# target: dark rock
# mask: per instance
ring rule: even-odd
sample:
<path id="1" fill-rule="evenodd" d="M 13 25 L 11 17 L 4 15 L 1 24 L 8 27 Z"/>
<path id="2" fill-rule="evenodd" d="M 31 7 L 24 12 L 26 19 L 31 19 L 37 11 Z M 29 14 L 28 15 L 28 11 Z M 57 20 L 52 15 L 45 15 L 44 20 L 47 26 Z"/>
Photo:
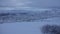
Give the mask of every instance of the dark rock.
<path id="1" fill-rule="evenodd" d="M 0 13 L 0 16 L 8 16 L 10 14 L 8 13 Z"/>

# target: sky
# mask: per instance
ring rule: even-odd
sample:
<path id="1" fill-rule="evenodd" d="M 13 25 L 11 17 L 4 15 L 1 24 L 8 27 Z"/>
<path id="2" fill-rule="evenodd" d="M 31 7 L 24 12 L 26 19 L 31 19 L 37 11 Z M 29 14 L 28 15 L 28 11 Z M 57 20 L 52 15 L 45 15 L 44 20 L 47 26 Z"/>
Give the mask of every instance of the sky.
<path id="1" fill-rule="evenodd" d="M 0 9 L 8 9 L 6 10 L 11 9 L 21 9 L 19 8 L 27 9 L 25 8 L 30 9 L 34 8 L 32 9 L 37 8 L 43 8 L 56 7 L 60 7 L 60 0 L 0 0 Z"/>

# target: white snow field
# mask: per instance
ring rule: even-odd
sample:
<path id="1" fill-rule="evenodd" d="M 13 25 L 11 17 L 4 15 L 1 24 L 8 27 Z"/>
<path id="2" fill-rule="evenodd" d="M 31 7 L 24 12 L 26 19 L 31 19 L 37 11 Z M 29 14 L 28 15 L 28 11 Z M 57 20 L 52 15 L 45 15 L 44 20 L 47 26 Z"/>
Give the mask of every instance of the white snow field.
<path id="1" fill-rule="evenodd" d="M 60 25 L 60 18 L 49 18 L 51 19 L 47 19 L 39 22 L 26 22 L 16 23 L 18 22 L 14 23 L 8 23 L 0 24 L 0 34 L 42 34 L 41 30 L 40 29 L 43 25 L 50 24 L 51 25 L 55 24 L 56 25 Z"/>
<path id="2" fill-rule="evenodd" d="M 47 24 L 53 25 L 54 23 L 55 25 L 60 25 L 60 14 L 59 13 L 60 11 L 47 11 L 47 12 L 43 12 L 43 13 L 41 12 L 42 14 L 41 14 L 41 17 L 43 17 L 43 18 L 40 18 L 40 19 L 37 17 L 38 19 L 36 19 L 35 21 L 32 20 L 32 21 L 21 21 L 21 22 L 14 22 L 14 23 L 12 22 L 11 23 L 7 23 L 7 22 L 6 23 L 0 24 L 0 34 L 42 34 L 41 29 L 40 29 L 43 25 L 47 25 Z M 39 14 L 39 12 L 37 12 Z M 37 15 L 35 15 L 36 17 Z M 45 19 L 45 18 L 47 18 Z M 32 14 L 32 13 L 31 14 Z M 34 19 L 35 19 L 35 18 Z M 38 19 L 39 19 L 39 20 Z M 41 19 L 41 20 L 40 20 Z"/>

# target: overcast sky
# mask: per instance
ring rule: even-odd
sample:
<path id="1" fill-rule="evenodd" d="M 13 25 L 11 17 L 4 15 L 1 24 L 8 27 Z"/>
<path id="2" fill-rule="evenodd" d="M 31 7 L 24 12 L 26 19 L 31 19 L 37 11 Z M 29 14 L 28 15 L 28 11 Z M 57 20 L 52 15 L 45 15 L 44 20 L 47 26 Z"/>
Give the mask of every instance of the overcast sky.
<path id="1" fill-rule="evenodd" d="M 22 8 L 42 8 L 55 7 L 60 7 L 60 0 L 0 0 L 0 9 L 4 8 L 5 9 L 9 9 Z"/>

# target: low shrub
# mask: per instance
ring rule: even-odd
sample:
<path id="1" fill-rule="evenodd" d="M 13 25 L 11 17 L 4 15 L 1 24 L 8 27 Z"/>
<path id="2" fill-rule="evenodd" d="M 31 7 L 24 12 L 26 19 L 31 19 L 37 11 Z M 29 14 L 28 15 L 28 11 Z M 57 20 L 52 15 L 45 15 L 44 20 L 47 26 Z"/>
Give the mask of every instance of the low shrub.
<path id="1" fill-rule="evenodd" d="M 42 33 L 47 34 L 60 34 L 60 26 L 56 25 L 44 25 L 41 30 Z"/>

